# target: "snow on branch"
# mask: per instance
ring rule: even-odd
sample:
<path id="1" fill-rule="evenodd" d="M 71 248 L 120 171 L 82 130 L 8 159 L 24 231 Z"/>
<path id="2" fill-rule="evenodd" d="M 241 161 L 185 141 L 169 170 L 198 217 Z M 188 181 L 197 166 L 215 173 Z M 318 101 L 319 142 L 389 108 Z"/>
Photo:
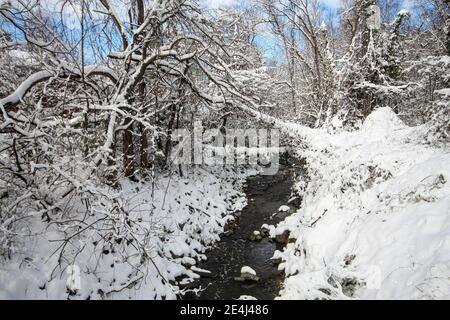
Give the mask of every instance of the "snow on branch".
<path id="1" fill-rule="evenodd" d="M 15 105 L 21 102 L 24 97 L 33 87 L 39 83 L 48 79 L 54 76 L 51 72 L 47 71 L 40 71 L 29 76 L 24 82 L 23 81 L 20 85 L 12 94 L 0 100 L 0 107 L 8 107 L 12 105 Z"/>
<path id="2" fill-rule="evenodd" d="M 72 67 L 68 67 L 62 72 L 57 72 L 53 73 L 45 70 L 34 73 L 25 80 L 19 86 L 13 93 L 6 97 L 0 100 L 0 106 L 7 108 L 7 107 L 18 104 L 22 101 L 26 94 L 36 85 L 53 77 L 64 77 L 72 75 L 79 76 L 81 75 L 79 71 Z M 105 76 L 116 82 L 118 81 L 118 77 L 116 73 L 108 67 L 102 66 L 87 66 L 85 69 L 86 76 L 91 76 L 98 75 Z"/>

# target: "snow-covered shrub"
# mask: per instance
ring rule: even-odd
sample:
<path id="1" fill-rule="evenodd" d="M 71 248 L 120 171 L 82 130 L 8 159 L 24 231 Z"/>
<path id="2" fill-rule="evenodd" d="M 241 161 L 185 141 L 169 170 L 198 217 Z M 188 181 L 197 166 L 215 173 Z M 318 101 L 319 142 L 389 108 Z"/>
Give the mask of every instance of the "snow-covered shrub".
<path id="1" fill-rule="evenodd" d="M 242 173 L 228 170 L 212 171 L 199 168 L 186 171 L 187 177 L 158 175 L 156 184 L 130 182 L 124 179 L 118 191 L 102 185 L 96 186 L 89 182 L 85 189 L 81 184 L 69 199 L 64 199 L 62 209 L 46 210 L 32 199 L 16 199 L 29 207 L 17 206 L 14 212 L 22 217 L 22 224 L 11 224 L 11 231 L 17 233 L 21 242 L 7 248 L 18 248 L 8 261 L 3 261 L 0 273 L 2 298 L 39 298 L 48 297 L 57 299 L 70 298 L 76 299 L 125 298 L 132 297 L 140 299 L 173 299 L 182 292 L 179 283 L 188 283 L 199 277 L 191 267 L 204 258 L 205 250 L 218 240 L 233 212 L 242 209 L 246 201 L 241 191 L 243 180 L 249 172 Z M 66 287 L 67 270 L 78 270 L 80 286 L 76 291 Z M 52 189 L 55 200 L 62 196 L 56 189 Z M 39 188 L 43 195 L 48 185 Z"/>

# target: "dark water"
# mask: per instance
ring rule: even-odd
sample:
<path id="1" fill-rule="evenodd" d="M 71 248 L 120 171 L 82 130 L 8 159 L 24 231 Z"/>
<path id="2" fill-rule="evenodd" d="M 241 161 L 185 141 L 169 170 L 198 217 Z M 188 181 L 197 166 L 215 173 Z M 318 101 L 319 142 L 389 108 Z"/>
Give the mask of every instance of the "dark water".
<path id="1" fill-rule="evenodd" d="M 270 259 L 277 248 L 277 244 L 265 238 L 258 242 L 249 240 L 250 235 L 264 224 L 275 224 L 284 219 L 288 213 L 278 214 L 274 218 L 270 217 L 276 213 L 281 205 L 286 205 L 289 199 L 293 182 L 293 167 L 283 165 L 277 175 L 271 176 L 255 176 L 248 178 L 245 190 L 248 201 L 247 207 L 243 209 L 241 216 L 237 219 L 233 234 L 229 236 L 223 236 L 222 240 L 207 254 L 208 260 L 199 264 L 198 267 L 211 271 L 211 278 L 201 278 L 198 283 L 201 287 L 206 289 L 197 296 L 190 294 L 186 295 L 184 299 L 235 299 L 242 295 L 249 295 L 261 299 L 272 299 L 277 296 L 281 287 L 283 276 L 277 269 Z M 238 282 L 233 279 L 240 275 L 241 266 L 249 266 L 255 270 L 260 280 L 256 282 Z"/>

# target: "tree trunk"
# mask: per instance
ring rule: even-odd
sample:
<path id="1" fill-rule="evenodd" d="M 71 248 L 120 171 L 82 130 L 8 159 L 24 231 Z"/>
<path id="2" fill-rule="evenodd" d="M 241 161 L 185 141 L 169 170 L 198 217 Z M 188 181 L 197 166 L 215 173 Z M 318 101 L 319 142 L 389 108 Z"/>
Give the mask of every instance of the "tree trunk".
<path id="1" fill-rule="evenodd" d="M 170 154 L 172 145 L 172 141 L 171 137 L 173 132 L 175 122 L 177 113 L 177 105 L 173 104 L 170 109 L 170 117 L 167 129 L 167 138 L 165 147 L 166 165 L 170 165 Z"/>
<path id="2" fill-rule="evenodd" d="M 124 176 L 128 178 L 133 178 L 135 171 L 135 157 L 133 139 L 132 125 L 133 125 L 131 118 L 126 118 L 124 124 L 126 127 L 123 134 L 123 158 L 124 172 Z"/>

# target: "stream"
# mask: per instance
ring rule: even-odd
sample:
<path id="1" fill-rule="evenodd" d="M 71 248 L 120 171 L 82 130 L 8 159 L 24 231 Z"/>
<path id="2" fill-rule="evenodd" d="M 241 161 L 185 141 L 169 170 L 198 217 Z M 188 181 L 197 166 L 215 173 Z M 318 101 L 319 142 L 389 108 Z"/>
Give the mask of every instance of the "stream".
<path id="1" fill-rule="evenodd" d="M 282 164 L 279 171 L 276 175 L 268 176 L 257 175 L 248 178 L 244 190 L 247 196 L 248 204 L 242 211 L 240 217 L 236 219 L 236 224 L 231 235 L 223 237 L 207 254 L 208 260 L 200 263 L 197 267 L 211 271 L 211 277 L 201 277 L 197 284 L 205 289 L 196 295 L 192 293 L 187 294 L 184 299 L 210 300 L 215 299 L 223 300 L 236 299 L 243 295 L 249 295 L 261 300 L 273 299 L 278 295 L 284 278 L 282 272 L 279 272 L 270 259 L 276 249 L 281 249 L 279 244 L 272 240 L 267 238 L 255 242 L 249 239 L 254 230 L 259 230 L 263 224 L 276 224 L 284 219 L 290 212 L 277 213 L 280 206 L 287 205 L 294 179 L 294 167 L 290 164 Z M 240 269 L 244 266 L 248 266 L 254 269 L 260 279 L 255 282 L 238 282 L 234 278 L 240 276 Z M 289 205 L 292 211 L 293 206 Z"/>

